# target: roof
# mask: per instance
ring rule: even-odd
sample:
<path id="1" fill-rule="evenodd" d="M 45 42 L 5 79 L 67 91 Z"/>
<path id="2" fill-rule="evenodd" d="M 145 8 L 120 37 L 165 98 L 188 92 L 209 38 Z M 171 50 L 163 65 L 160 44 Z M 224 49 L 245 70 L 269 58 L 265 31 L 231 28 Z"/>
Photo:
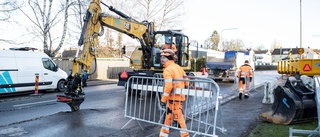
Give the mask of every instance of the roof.
<path id="1" fill-rule="evenodd" d="M 271 55 L 283 55 L 283 54 L 286 50 L 287 51 L 289 55 L 290 52 L 290 49 L 292 49 L 292 54 L 298 54 L 298 49 L 300 48 L 281 48 L 279 49 L 274 49 Z M 280 53 L 281 51 L 281 54 Z"/>
<path id="2" fill-rule="evenodd" d="M 320 54 L 320 49 L 314 49 L 312 50 L 318 54 Z"/>
<path id="3" fill-rule="evenodd" d="M 254 50 L 255 54 L 265 54 L 270 50 Z"/>
<path id="4" fill-rule="evenodd" d="M 64 50 L 61 55 L 61 57 L 66 58 L 74 57 L 76 54 L 77 50 Z"/>
<path id="5" fill-rule="evenodd" d="M 313 54 L 317 54 L 318 53 L 314 50 L 310 48 L 308 48 L 309 52 Z"/>

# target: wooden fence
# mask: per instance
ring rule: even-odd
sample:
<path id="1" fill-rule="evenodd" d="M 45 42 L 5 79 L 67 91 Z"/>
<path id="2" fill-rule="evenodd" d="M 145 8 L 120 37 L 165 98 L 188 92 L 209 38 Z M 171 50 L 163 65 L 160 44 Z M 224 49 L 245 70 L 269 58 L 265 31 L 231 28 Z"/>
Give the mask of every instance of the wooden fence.
<path id="1" fill-rule="evenodd" d="M 89 79 L 117 79 L 118 77 L 118 73 L 124 70 L 131 71 L 133 70 L 130 68 L 129 67 L 129 63 L 130 65 L 129 59 L 125 58 L 97 58 L 97 64 L 96 71 L 93 75 L 89 76 Z M 72 67 L 72 62 L 71 64 L 72 59 L 68 58 L 62 58 L 64 59 L 59 58 L 58 59 L 54 59 L 55 62 L 59 67 L 60 68 L 68 73 L 68 72 Z M 256 70 L 275 70 L 277 69 L 277 65 L 262 64 L 256 64 Z M 94 70 L 96 65 L 95 66 L 94 61 L 91 66 L 92 66 L 90 74 Z M 200 65 L 199 66 L 198 65 L 199 64 L 201 64 L 200 61 L 197 61 L 197 67 L 201 68 Z"/>
<path id="2" fill-rule="evenodd" d="M 97 65 L 95 65 L 95 62 L 92 62 L 90 73 L 92 73 L 95 68 L 96 70 L 96 72 L 92 75 L 89 76 L 89 79 L 117 79 L 118 77 L 118 73 L 122 71 L 123 70 L 129 70 L 127 71 L 133 70 L 129 68 L 129 59 L 123 58 L 97 58 Z M 55 58 L 54 60 L 55 62 L 59 67 L 60 68 L 68 73 L 69 71 L 72 67 L 72 59 L 68 58 Z"/>

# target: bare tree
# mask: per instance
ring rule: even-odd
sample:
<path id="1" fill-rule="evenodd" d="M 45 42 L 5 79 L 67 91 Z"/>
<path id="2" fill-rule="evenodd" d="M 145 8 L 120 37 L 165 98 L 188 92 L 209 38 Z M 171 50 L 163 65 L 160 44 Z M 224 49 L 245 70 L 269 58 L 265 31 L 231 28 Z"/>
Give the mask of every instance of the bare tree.
<path id="1" fill-rule="evenodd" d="M 280 42 L 275 40 L 272 44 L 271 47 L 270 51 L 273 51 L 274 49 L 278 49 L 282 46 Z"/>
<path id="2" fill-rule="evenodd" d="M 261 50 L 265 50 L 266 49 L 264 45 L 260 45 L 256 47 L 255 48 L 255 49 L 261 51 Z"/>
<path id="3" fill-rule="evenodd" d="M 133 0 L 129 1 L 125 0 L 109 0 L 110 4 L 113 5 L 117 5 L 116 7 L 133 18 L 137 20 L 143 21 L 145 20 L 154 22 L 157 30 L 172 29 L 182 29 L 181 25 L 182 21 L 181 17 L 184 15 L 183 8 L 184 0 L 162 0 L 164 1 L 158 0 Z"/>
<path id="4" fill-rule="evenodd" d="M 214 49 L 214 45 L 212 41 L 211 42 L 211 38 L 207 38 L 204 42 L 204 47 L 208 49 Z"/>
<path id="5" fill-rule="evenodd" d="M 68 26 L 68 20 L 69 16 L 68 11 L 71 5 L 76 4 L 76 1 L 70 2 L 72 0 L 65 0 L 65 3 L 58 3 L 52 0 L 45 0 L 41 1 L 35 0 L 28 0 L 28 4 L 29 10 L 20 8 L 19 9 L 32 23 L 32 27 L 27 27 L 29 32 L 33 35 L 36 40 L 40 40 L 42 43 L 44 52 L 53 58 L 57 54 L 62 47 L 64 45 Z M 29 11 L 32 11 L 31 15 Z"/>
<path id="6" fill-rule="evenodd" d="M 70 14 L 68 16 L 68 24 L 69 24 L 67 29 L 68 33 L 68 39 L 69 37 L 70 41 L 72 41 L 75 43 L 70 43 L 71 45 L 76 46 L 77 46 L 77 43 L 76 43 L 80 36 L 83 23 L 83 18 L 86 12 L 86 10 L 88 6 L 90 1 L 86 0 L 72 0 L 72 2 L 70 2 L 74 4 L 70 4 L 69 11 Z"/>
<path id="7" fill-rule="evenodd" d="M 64 16 L 63 29 L 62 35 L 58 46 L 52 53 L 51 51 L 51 55 L 54 56 L 56 55 L 64 44 L 64 43 L 66 36 L 68 20 L 68 10 L 70 6 L 71 4 L 72 6 L 72 2 L 70 5 L 69 2 L 71 0 L 65 0 Z"/>
<path id="8" fill-rule="evenodd" d="M 136 4 L 137 2 L 140 6 L 141 4 L 141 11 L 145 14 L 142 14 L 140 18 L 141 18 L 145 20 L 153 20 L 153 17 L 157 16 L 162 11 L 163 7 L 159 6 L 156 5 L 161 5 L 161 1 L 157 0 L 137 0 Z"/>
<path id="9" fill-rule="evenodd" d="M 179 23 L 179 18 L 181 15 L 180 11 L 178 11 L 181 7 L 181 3 L 183 3 L 183 0 L 175 0 L 177 1 L 171 0 L 162 1 L 154 0 L 136 0 L 132 1 L 120 0 L 107 0 L 103 1 L 110 6 L 112 6 L 133 18 L 133 19 L 142 21 L 145 20 L 156 22 L 157 30 L 161 26 L 162 28 L 171 29 Z M 100 38 L 100 45 L 97 46 L 97 54 L 102 54 L 102 56 L 109 55 L 112 53 L 116 52 L 115 56 L 119 56 L 124 38 L 123 34 L 109 28 L 105 28 L 105 36 Z M 82 3 L 77 5 L 77 7 L 74 3 L 71 9 L 75 15 L 69 15 L 72 16 L 79 14 L 83 16 L 83 11 L 77 9 L 86 9 L 83 2 L 76 2 L 78 3 Z M 108 11 L 107 7 L 102 6 L 103 12 L 107 12 L 109 14 L 115 14 L 112 12 Z M 71 21 L 73 22 L 69 24 L 82 24 L 77 22 Z M 105 54 L 101 52 L 107 52 Z M 76 32 L 75 30 L 71 32 Z M 76 19 L 80 21 L 80 19 Z M 67 31 L 71 31 L 70 29 Z M 71 25 L 74 26 L 76 25 Z"/>
<path id="10" fill-rule="evenodd" d="M 22 6 L 20 5 L 19 4 L 18 6 L 17 1 L 14 1 L 6 0 L 1 2 L 0 3 L 0 8 L 1 6 L 0 13 L 0 20 L 1 22 L 5 21 L 9 22 L 12 15 L 16 10 Z"/>
<path id="11" fill-rule="evenodd" d="M 220 40 L 220 36 L 216 30 L 213 30 L 215 31 L 211 34 L 210 38 L 212 39 L 210 39 L 212 43 L 211 49 L 216 50 L 218 50 L 218 45 Z"/>
<path id="12" fill-rule="evenodd" d="M 0 3 L 0 8 L 1 6 L 0 13 L 0 21 L 2 25 L 7 23 L 11 23 L 15 21 L 12 20 L 12 16 L 22 5 L 23 4 L 19 4 L 18 1 L 6 0 L 1 2 Z M 13 40 L 3 38 L 2 39 L 0 35 L 0 42 L 3 42 L 11 44 L 17 44 L 17 42 Z M 4 26 L 6 26 L 5 24 Z"/>
<path id="13" fill-rule="evenodd" d="M 164 4 L 162 12 L 163 12 L 162 16 L 157 20 L 155 20 L 159 22 L 159 25 L 156 26 L 160 29 L 159 30 L 165 29 L 178 28 L 180 27 L 181 28 L 179 25 L 181 25 L 181 22 L 177 19 L 181 19 L 179 17 L 183 16 L 179 12 L 179 8 L 183 5 L 183 1 L 179 0 L 165 0 L 165 4 Z"/>
<path id="14" fill-rule="evenodd" d="M 199 41 L 194 40 L 190 40 L 190 46 L 192 46 L 197 47 L 199 43 L 197 42 Z"/>
<path id="15" fill-rule="evenodd" d="M 223 51 L 230 50 L 241 50 L 245 48 L 244 43 L 242 40 L 237 39 L 233 39 L 229 41 L 224 41 L 222 44 L 222 49 Z"/>

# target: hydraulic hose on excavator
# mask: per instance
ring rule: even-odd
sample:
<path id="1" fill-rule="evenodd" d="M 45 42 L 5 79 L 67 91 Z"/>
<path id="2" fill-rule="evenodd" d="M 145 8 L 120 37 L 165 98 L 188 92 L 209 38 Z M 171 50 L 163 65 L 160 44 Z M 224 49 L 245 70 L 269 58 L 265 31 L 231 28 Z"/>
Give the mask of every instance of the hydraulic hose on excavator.
<path id="1" fill-rule="evenodd" d="M 275 99 L 272 107 L 270 111 L 261 113 L 259 116 L 261 120 L 277 124 L 282 124 L 286 125 L 296 123 L 309 122 L 315 120 L 317 117 L 317 104 L 315 96 L 315 91 L 314 82 L 312 78 L 307 76 L 300 76 L 292 76 L 288 77 L 284 86 L 278 85 L 274 90 L 274 95 Z"/>

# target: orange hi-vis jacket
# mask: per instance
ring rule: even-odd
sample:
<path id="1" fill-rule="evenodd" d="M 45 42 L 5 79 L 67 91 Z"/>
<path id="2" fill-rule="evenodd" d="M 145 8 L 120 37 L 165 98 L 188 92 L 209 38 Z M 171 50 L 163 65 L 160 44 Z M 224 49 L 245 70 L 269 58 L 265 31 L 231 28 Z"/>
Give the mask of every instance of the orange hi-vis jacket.
<path id="1" fill-rule="evenodd" d="M 252 70 L 253 70 L 251 66 L 247 64 L 242 65 L 239 69 L 240 70 L 239 73 L 240 77 L 245 78 L 253 77 L 252 76 Z"/>
<path id="2" fill-rule="evenodd" d="M 173 88 L 184 88 L 187 86 L 187 82 L 181 81 L 174 81 L 173 83 L 173 80 L 181 80 L 185 79 L 182 77 L 186 76 L 185 72 L 179 65 L 175 64 L 173 60 L 170 60 L 164 64 L 165 70 L 164 68 L 163 75 L 165 83 L 164 91 L 163 95 L 161 99 L 162 102 L 166 102 L 167 100 L 178 101 L 185 101 L 185 95 L 179 94 L 172 94 Z"/>

